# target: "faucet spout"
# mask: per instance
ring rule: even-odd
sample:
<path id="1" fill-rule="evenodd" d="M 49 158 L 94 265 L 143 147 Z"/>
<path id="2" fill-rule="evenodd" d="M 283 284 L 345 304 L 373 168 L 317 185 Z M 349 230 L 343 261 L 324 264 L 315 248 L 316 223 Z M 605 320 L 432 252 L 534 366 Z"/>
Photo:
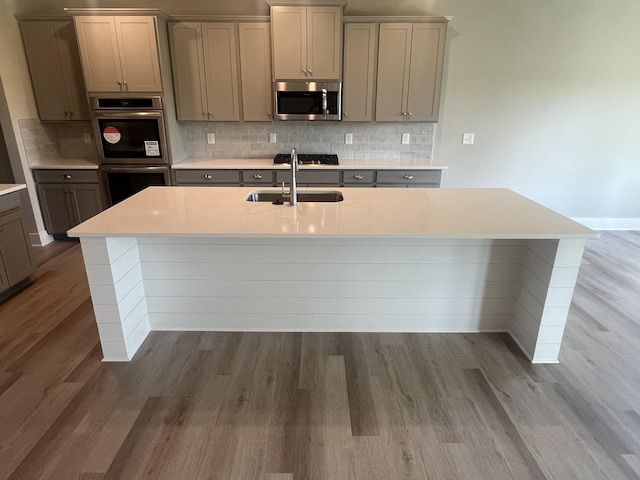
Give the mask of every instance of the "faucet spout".
<path id="1" fill-rule="evenodd" d="M 293 206 L 297 204 L 297 192 L 296 173 L 299 169 L 298 162 L 298 158 L 295 146 L 291 151 L 291 181 L 289 195 L 289 203 Z"/>

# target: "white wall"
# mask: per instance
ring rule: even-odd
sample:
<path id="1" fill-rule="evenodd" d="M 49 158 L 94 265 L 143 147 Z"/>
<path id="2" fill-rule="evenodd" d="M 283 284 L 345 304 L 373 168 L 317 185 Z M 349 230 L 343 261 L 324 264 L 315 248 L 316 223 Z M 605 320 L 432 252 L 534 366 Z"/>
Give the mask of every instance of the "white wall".
<path id="1" fill-rule="evenodd" d="M 508 187 L 568 216 L 584 219 L 591 225 L 640 226 L 640 131 L 640 30 L 636 27 L 640 12 L 640 1 L 630 0 L 349 0 L 346 14 L 435 15 L 452 15 L 448 36 L 441 115 L 436 134 L 434 160 L 450 166 L 443 176 L 444 187 Z M 178 5 L 172 0 L 136 1 L 136 7 L 155 7 L 171 14 L 192 13 L 265 15 L 269 11 L 263 0 L 185 0 Z M 15 0 L 14 13 L 60 12 L 60 3 L 49 0 Z M 76 0 L 63 2 L 65 6 L 86 7 L 97 6 L 106 7 L 125 6 L 127 2 Z M 469 146 L 460 144 L 464 132 L 475 132 L 476 144 Z"/>

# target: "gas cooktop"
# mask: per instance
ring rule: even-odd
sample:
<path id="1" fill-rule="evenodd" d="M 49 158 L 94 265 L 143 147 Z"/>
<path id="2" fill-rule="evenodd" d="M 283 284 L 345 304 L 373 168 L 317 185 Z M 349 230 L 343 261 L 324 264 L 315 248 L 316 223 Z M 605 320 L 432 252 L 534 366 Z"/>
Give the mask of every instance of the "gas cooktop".
<path id="1" fill-rule="evenodd" d="M 334 165 L 338 165 L 338 156 L 335 154 L 298 154 L 298 164 Z M 290 154 L 277 154 L 274 158 L 274 164 L 290 163 Z"/>

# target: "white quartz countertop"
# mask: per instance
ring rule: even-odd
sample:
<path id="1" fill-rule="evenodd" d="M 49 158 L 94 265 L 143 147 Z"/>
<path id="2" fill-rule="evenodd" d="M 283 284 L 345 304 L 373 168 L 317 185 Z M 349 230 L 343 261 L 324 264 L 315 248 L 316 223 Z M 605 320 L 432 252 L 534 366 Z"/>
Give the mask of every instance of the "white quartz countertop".
<path id="1" fill-rule="evenodd" d="M 245 197 L 256 188 L 226 187 L 150 187 L 69 230 L 68 235 L 74 237 L 146 236 L 157 237 L 183 236 L 306 237 L 369 237 L 500 238 L 516 239 L 561 238 L 584 238 L 597 237 L 598 233 L 570 219 L 507 189 L 375 188 L 340 188 L 345 201 L 334 203 L 306 203 L 275 205 L 268 202 L 246 202 Z M 318 190 L 311 188 L 300 188 L 299 192 Z"/>
<path id="2" fill-rule="evenodd" d="M 29 168 L 33 170 L 44 169 L 98 169 L 98 164 L 86 159 L 57 159 L 53 160 L 49 160 L 36 163 L 30 163 Z"/>
<path id="3" fill-rule="evenodd" d="M 26 188 L 26 185 L 22 184 L 0 184 L 0 196 L 9 194 Z"/>
<path id="4" fill-rule="evenodd" d="M 340 165 L 315 165 L 301 164 L 300 169 L 312 169 L 353 170 L 357 169 L 396 170 L 410 169 L 415 170 L 442 170 L 448 167 L 441 165 L 434 165 L 428 160 L 415 160 L 400 162 L 396 160 L 381 160 L 339 160 Z M 195 159 L 185 160 L 170 167 L 175 170 L 202 169 L 287 169 L 291 167 L 287 164 L 273 164 L 273 158 L 265 158 L 263 159 Z"/>

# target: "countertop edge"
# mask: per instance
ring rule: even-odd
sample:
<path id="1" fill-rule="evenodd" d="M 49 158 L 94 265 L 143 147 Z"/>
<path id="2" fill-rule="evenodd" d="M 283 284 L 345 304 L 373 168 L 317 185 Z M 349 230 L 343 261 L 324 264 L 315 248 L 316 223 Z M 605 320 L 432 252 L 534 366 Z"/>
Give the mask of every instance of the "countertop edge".
<path id="1" fill-rule="evenodd" d="M 17 192 L 21 190 L 26 189 L 26 185 L 24 184 L 0 184 L 0 196 L 5 195 L 6 195 Z"/>

